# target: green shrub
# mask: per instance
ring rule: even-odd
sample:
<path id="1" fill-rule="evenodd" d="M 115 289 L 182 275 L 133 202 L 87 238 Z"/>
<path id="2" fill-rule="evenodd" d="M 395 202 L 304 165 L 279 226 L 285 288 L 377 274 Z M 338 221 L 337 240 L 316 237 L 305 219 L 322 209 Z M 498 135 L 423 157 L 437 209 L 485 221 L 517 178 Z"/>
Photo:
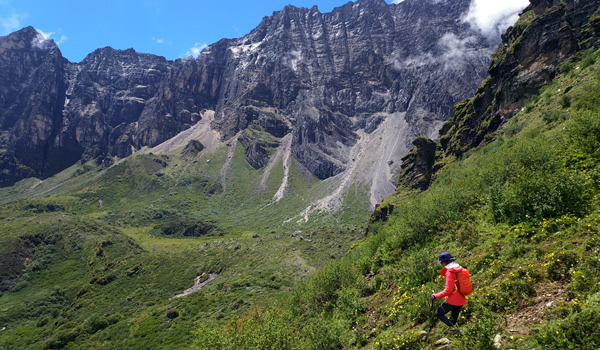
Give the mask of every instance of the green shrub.
<path id="1" fill-rule="evenodd" d="M 562 95 L 559 100 L 559 105 L 564 109 L 569 108 L 571 105 L 572 97 L 569 95 Z"/>
<path id="2" fill-rule="evenodd" d="M 566 74 L 572 71 L 574 67 L 573 63 L 572 63 L 568 61 L 563 61 L 558 67 L 558 71 L 563 74 Z"/>
<path id="3" fill-rule="evenodd" d="M 581 64 L 583 69 L 591 66 L 596 62 L 596 57 L 595 53 L 591 52 L 589 52 L 583 59 Z"/>
<path id="4" fill-rule="evenodd" d="M 574 123 L 567 129 L 572 143 L 588 155 L 597 156 L 600 154 L 600 116 L 597 112 L 587 111 L 583 111 L 576 114 L 573 119 Z M 600 99 L 598 102 L 600 107 Z"/>
<path id="5" fill-rule="evenodd" d="M 510 272 L 504 276 L 495 291 L 485 298 L 484 305 L 492 311 L 503 312 L 514 310 L 525 301 L 530 300 L 536 293 L 533 287 L 534 277 L 531 272 L 532 271 L 520 269 L 515 272 Z"/>
<path id="6" fill-rule="evenodd" d="M 583 90 L 576 96 L 575 107 L 581 110 L 596 111 L 600 110 L 600 82 L 596 82 L 596 83 L 588 88 Z"/>
<path id="7" fill-rule="evenodd" d="M 522 123 L 511 123 L 506 126 L 504 132 L 507 137 L 511 137 L 517 134 L 523 130 L 524 126 L 524 124 Z"/>
<path id="8" fill-rule="evenodd" d="M 344 287 L 336 293 L 338 294 L 336 305 L 336 308 L 341 315 L 346 319 L 354 319 L 361 315 L 365 311 L 366 307 L 365 301 L 361 299 L 359 290 L 355 288 Z"/>
<path id="9" fill-rule="evenodd" d="M 545 218 L 557 217 L 562 215 L 580 210 L 585 200 L 585 183 L 582 177 L 575 173 L 565 171 L 555 154 L 548 146 L 547 141 L 540 138 L 519 142 L 500 159 L 496 166 L 487 176 L 490 209 L 494 220 L 498 222 L 505 221 L 513 225 L 523 222 L 539 221 Z"/>
<path id="10" fill-rule="evenodd" d="M 457 340 L 459 349 L 471 349 L 492 350 L 496 349 L 493 340 L 498 328 L 498 319 L 491 311 L 479 303 L 471 301 L 465 307 L 461 316 L 464 320 L 464 325 L 459 326 L 463 336 Z"/>
<path id="11" fill-rule="evenodd" d="M 343 349 L 344 345 L 342 341 L 342 336 L 345 332 L 344 328 L 340 322 L 329 318 L 322 314 L 319 316 L 311 318 L 301 331 L 304 338 L 304 344 L 298 348 L 321 350 L 332 350 Z"/>
<path id="12" fill-rule="evenodd" d="M 578 260 L 577 255 L 571 252 L 566 251 L 566 252 L 555 253 L 555 252 L 548 254 L 547 258 L 548 262 L 546 263 L 547 269 L 548 278 L 555 281 L 568 280 L 571 278 L 570 270 L 578 266 Z"/>
<path id="13" fill-rule="evenodd" d="M 567 119 L 568 115 L 566 112 L 565 112 L 554 110 L 550 111 L 544 111 L 542 114 L 542 119 L 548 124 L 559 121 L 563 121 Z"/>
<path id="14" fill-rule="evenodd" d="M 418 287 L 406 288 L 399 287 L 394 294 L 392 305 L 388 310 L 388 317 L 392 320 L 402 324 L 424 322 L 428 320 L 431 313 L 431 301 L 430 296 L 433 288 L 431 284 Z"/>
<path id="15" fill-rule="evenodd" d="M 586 305 L 579 311 L 575 310 L 579 307 L 575 307 L 572 313 L 563 319 L 553 321 L 543 324 L 539 332 L 535 337 L 540 346 L 557 350 L 566 349 L 596 349 L 600 348 L 600 329 L 598 326 L 600 323 L 600 315 L 597 304 L 593 305 Z"/>
<path id="16" fill-rule="evenodd" d="M 571 276 L 571 282 L 568 287 L 569 297 L 575 298 L 581 295 L 590 294 L 600 290 L 600 260 L 596 258 L 586 257 L 579 257 L 584 260 L 577 263 L 577 268 L 571 268 L 569 272 Z"/>
<path id="17" fill-rule="evenodd" d="M 196 340 L 193 346 L 194 349 L 228 349 L 232 350 L 241 349 L 291 349 L 293 344 L 292 339 L 292 320 L 286 311 L 274 308 L 266 309 L 258 308 L 238 319 L 229 321 L 222 325 L 211 322 L 201 322 L 198 328 L 195 332 Z"/>
<path id="18" fill-rule="evenodd" d="M 378 350 L 391 350 L 395 349 L 410 350 L 419 350 L 423 348 L 423 343 L 422 336 L 418 333 L 414 331 L 408 331 L 401 334 L 387 334 L 376 341 L 373 349 Z"/>

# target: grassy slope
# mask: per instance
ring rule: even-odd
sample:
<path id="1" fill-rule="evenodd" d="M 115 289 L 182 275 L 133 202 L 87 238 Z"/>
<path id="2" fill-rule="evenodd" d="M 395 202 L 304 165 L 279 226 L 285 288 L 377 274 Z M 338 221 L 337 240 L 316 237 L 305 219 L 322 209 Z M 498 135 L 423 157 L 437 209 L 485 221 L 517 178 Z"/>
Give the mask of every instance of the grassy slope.
<path id="1" fill-rule="evenodd" d="M 269 200 L 279 187 L 283 173 L 281 162 L 271 174 L 264 193 L 257 190 L 262 173 L 248 166 L 238 146 L 226 190 L 221 187 L 220 169 L 227 155 L 225 150 L 200 155 L 191 161 L 183 161 L 177 152 L 167 155 L 140 155 L 132 157 L 109 169 L 104 169 L 91 163 L 75 166 L 31 189 L 36 183 L 28 179 L 11 188 L 2 189 L 3 204 L 0 208 L 0 282 L 13 289 L 0 293 L 0 330 L 0 346 L 37 349 L 66 347 L 75 349 L 141 347 L 165 348 L 184 347 L 193 341 L 192 330 L 204 319 L 227 319 L 243 313 L 257 305 L 268 305 L 318 268 L 343 256 L 350 244 L 363 236 L 362 230 L 350 223 L 363 221 L 367 214 L 365 210 L 341 227 L 334 219 L 282 226 L 282 222 L 305 207 L 312 192 L 318 192 L 321 184 L 291 166 L 290 195 L 275 204 Z M 215 230 L 197 237 L 162 237 L 155 228 L 166 222 L 175 224 L 203 222 L 214 226 Z M 220 274 L 201 291 L 181 299 L 168 299 L 193 285 L 194 278 L 205 272 Z M 293 239 L 289 235 L 301 229 L 301 233 Z"/>
<path id="2" fill-rule="evenodd" d="M 441 290 L 443 283 L 435 267 L 436 256 L 442 251 L 449 251 L 458 258 L 458 262 L 470 269 L 475 288 L 459 321 L 463 337 L 450 337 L 454 349 L 495 349 L 493 338 L 499 333 L 502 348 L 596 349 L 600 346 L 599 315 L 600 289 L 600 163 L 600 52 L 585 52 L 578 62 L 562 64 L 561 74 L 495 135 L 495 141 L 467 154 L 460 161 L 445 159 L 448 164 L 437 176 L 430 189 L 421 193 L 400 189 L 386 200 L 396 206 L 388 222 L 372 224 L 368 238 L 354 247 L 345 259 L 322 269 L 294 290 L 288 299 L 269 309 L 256 309 L 240 319 L 221 324 L 201 324 L 196 334 L 196 348 L 331 348 L 422 349 L 425 345 L 418 331 L 428 329 L 431 289 Z M 443 324 L 432 329 L 432 340 L 445 335 Z"/>

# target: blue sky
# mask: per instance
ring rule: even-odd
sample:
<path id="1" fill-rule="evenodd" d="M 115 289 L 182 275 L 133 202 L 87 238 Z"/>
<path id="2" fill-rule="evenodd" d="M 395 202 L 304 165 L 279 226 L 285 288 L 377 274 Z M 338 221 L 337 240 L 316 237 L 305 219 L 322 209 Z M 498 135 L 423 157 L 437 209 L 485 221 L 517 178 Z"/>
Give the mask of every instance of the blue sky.
<path id="1" fill-rule="evenodd" d="M 321 12 L 329 12 L 334 8 L 349 2 L 349 0 L 270 0 L 248 1 L 230 0 L 226 1 L 214 0 L 6 0 L 0 0 L 0 35 L 6 35 L 27 26 L 32 26 L 49 38 L 57 42 L 64 57 L 73 62 L 79 62 L 88 54 L 98 48 L 109 46 L 118 49 L 134 48 L 138 52 L 160 55 L 172 60 L 197 54 L 204 46 L 225 38 L 241 37 L 256 27 L 264 16 L 268 16 L 289 4 L 299 7 L 311 7 L 316 4 Z M 496 22 L 502 20 L 510 24 L 515 18 L 506 17 L 528 4 L 528 0 L 504 0 L 500 2 L 489 0 L 472 0 L 471 12 L 465 18 L 483 31 L 495 29 Z M 389 3 L 398 3 L 404 0 L 385 0 Z"/>

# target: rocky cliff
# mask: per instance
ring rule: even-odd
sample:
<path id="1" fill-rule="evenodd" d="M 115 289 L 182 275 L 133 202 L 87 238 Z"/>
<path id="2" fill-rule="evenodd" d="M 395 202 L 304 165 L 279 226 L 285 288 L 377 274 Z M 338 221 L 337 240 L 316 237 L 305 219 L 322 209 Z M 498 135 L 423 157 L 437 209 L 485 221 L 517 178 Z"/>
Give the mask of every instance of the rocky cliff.
<path id="1" fill-rule="evenodd" d="M 458 104 L 455 109 L 455 115 L 440 131 L 441 143 L 450 154 L 459 155 L 483 142 L 485 136 L 491 133 L 522 109 L 527 101 L 539 91 L 541 87 L 549 83 L 555 75 L 560 63 L 578 53 L 590 48 L 597 47 L 600 36 L 600 2 L 593 0 L 575 0 L 567 1 L 545 0 L 531 0 L 531 4 L 524 12 L 519 21 L 504 34 L 500 46 L 494 53 L 489 71 L 490 75 L 479 88 L 475 96 Z"/>
<path id="2" fill-rule="evenodd" d="M 543 86 L 549 83 L 555 76 L 561 63 L 569 60 L 586 50 L 598 48 L 600 40 L 600 2 L 593 0 L 576 0 L 566 1 L 544 0 L 531 0 L 529 5 L 523 12 L 519 20 L 502 35 L 500 45 L 493 54 L 488 76 L 477 90 L 474 96 L 455 105 L 454 116 L 441 127 L 438 148 L 447 155 L 460 157 L 468 150 L 486 143 L 494 138 L 494 132 L 524 107 L 528 100 L 537 94 Z M 426 142 L 421 140 L 404 160 L 401 184 L 418 189 L 427 189 L 432 176 L 441 165 L 426 167 L 436 160 L 431 155 L 432 141 Z"/>
<path id="3" fill-rule="evenodd" d="M 211 127 L 225 140 L 237 137 L 249 163 L 256 168 L 264 167 L 285 136 L 291 137 L 290 154 L 312 174 L 322 179 L 342 174 L 354 177 L 371 188 L 371 202 L 375 203 L 393 190 L 392 175 L 416 136 L 434 136 L 439 128 L 451 115 L 453 106 L 472 93 L 486 75 L 492 48 L 497 46 L 461 20 L 469 8 L 470 1 L 407 0 L 397 5 L 387 5 L 384 0 L 359 0 L 322 14 L 316 6 L 310 9 L 289 6 L 266 18 L 248 35 L 237 39 L 224 39 L 206 48 L 198 57 L 169 61 L 157 56 L 107 48 L 96 50 L 79 63 L 68 62 L 53 41 L 44 41 L 31 26 L 0 39 L 0 182 L 4 187 L 28 176 L 47 177 L 80 160 L 125 157 L 145 146 L 156 146 L 199 122 L 207 112 L 215 112 Z M 375 165 L 378 174 L 370 173 Z"/>

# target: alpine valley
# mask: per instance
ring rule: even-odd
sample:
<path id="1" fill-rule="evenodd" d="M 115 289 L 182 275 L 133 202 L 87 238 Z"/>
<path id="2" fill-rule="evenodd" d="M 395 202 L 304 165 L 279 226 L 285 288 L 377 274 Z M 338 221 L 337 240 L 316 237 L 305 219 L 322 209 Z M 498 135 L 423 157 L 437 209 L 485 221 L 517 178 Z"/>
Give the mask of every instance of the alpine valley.
<path id="1" fill-rule="evenodd" d="M 595 349 L 600 347 L 600 258 L 600 164 L 600 3 L 596 0 L 532 0 L 505 34 L 483 32 L 467 20 L 472 0 L 406 0 L 394 5 L 381 0 L 356 0 L 329 12 L 288 6 L 266 18 L 246 36 L 210 44 L 197 56 L 173 61 L 132 50 L 98 49 L 77 64 L 64 59 L 58 46 L 29 26 L 0 39 L 0 349 L 431 349 L 442 347 L 461 349 Z M 448 335 L 440 323 L 431 328 L 431 289 L 439 290 L 443 282 L 436 278 L 435 257 L 448 250 L 470 271 L 475 289 L 458 323 L 463 336 Z"/>

